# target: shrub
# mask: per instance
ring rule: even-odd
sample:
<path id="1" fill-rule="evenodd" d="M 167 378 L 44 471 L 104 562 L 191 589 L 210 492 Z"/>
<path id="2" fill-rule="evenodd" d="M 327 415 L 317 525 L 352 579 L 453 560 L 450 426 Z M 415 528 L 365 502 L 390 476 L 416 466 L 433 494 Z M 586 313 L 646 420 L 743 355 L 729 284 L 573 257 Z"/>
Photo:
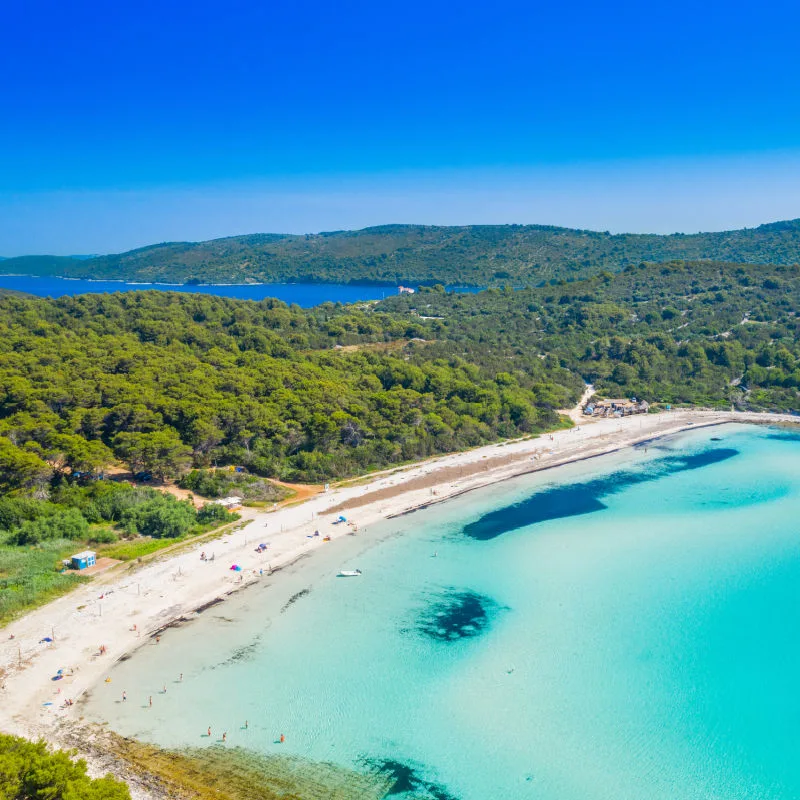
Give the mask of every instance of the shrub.
<path id="1" fill-rule="evenodd" d="M 78 510 L 73 508 L 65 511 L 60 511 L 50 516 L 42 517 L 24 522 L 12 536 L 10 541 L 18 545 L 38 544 L 39 542 L 56 539 L 85 540 L 88 536 L 89 526 L 86 520 Z"/>
<path id="2" fill-rule="evenodd" d="M 200 523 L 205 524 L 212 522 L 221 522 L 231 519 L 235 516 L 231 514 L 222 506 L 214 503 L 207 503 L 197 513 L 197 518 Z"/>
<path id="3" fill-rule="evenodd" d="M 88 537 L 88 542 L 95 544 L 109 544 L 117 542 L 119 538 L 115 532 L 109 528 L 105 527 L 91 531 Z"/>
<path id="4" fill-rule="evenodd" d="M 187 533 L 197 520 L 197 514 L 194 508 L 187 502 L 181 502 L 170 496 L 162 496 L 163 500 L 158 501 L 154 498 L 151 502 L 143 504 L 136 509 L 131 520 L 140 534 L 157 538 L 174 538 Z"/>
<path id="5" fill-rule="evenodd" d="M 73 761 L 69 752 L 50 750 L 45 741 L 32 742 L 13 736 L 0 734 L 0 795 L 11 800 L 22 800 L 28 798 L 39 798 L 52 800 L 130 800 L 130 793 L 126 785 L 110 776 L 94 779 L 87 776 L 85 760 Z"/>

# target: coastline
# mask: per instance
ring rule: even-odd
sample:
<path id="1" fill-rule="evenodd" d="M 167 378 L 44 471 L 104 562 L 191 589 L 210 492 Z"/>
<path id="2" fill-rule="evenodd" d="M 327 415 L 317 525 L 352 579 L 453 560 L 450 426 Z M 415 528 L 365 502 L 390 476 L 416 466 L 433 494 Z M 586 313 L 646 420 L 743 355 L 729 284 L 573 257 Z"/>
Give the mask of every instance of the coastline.
<path id="1" fill-rule="evenodd" d="M 212 542 L 201 542 L 143 565 L 121 565 L 92 582 L 8 625 L 0 645 L 0 668 L 4 671 L 0 730 L 74 748 L 80 707 L 58 708 L 65 698 L 76 700 L 104 677 L 113 663 L 150 641 L 157 632 L 188 618 L 260 578 L 258 570 L 275 572 L 322 547 L 334 548 L 336 540 L 355 531 L 347 524 L 331 525 L 340 512 L 357 525 L 357 535 L 369 535 L 369 526 L 378 521 L 410 513 L 499 481 L 603 455 L 686 430 L 729 423 L 800 423 L 800 419 L 790 415 L 680 410 L 658 414 L 584 422 L 577 427 L 522 440 L 495 444 L 398 468 L 347 484 L 272 513 L 247 510 L 243 517 L 249 524 Z M 271 548 L 263 555 L 253 552 L 257 543 L 268 542 Z M 75 671 L 56 683 L 51 681 L 59 669 Z M 199 557 L 201 549 L 216 556 L 213 562 L 202 562 Z M 96 765 L 104 772 L 110 768 L 105 758 Z M 230 572 L 233 562 L 242 565 L 242 573 Z M 39 644 L 45 636 L 55 639 L 52 644 Z M 99 645 L 105 645 L 106 655 L 98 655 Z M 308 538 L 318 529 L 321 537 Z M 89 764 L 98 762 L 96 751 Z M 330 534 L 331 543 L 322 542 Z"/>

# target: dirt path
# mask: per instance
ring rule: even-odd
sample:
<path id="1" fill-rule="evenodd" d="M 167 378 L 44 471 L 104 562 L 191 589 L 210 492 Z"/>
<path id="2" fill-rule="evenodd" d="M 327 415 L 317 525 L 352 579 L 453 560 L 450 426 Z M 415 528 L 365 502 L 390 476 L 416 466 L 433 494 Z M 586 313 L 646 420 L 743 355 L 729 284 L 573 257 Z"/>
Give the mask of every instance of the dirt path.
<path id="1" fill-rule="evenodd" d="M 595 392 L 595 387 L 591 384 L 587 384 L 585 389 L 581 397 L 576 406 L 570 409 L 559 410 L 558 413 L 571 419 L 576 424 L 584 424 L 592 421 L 592 417 L 587 417 L 583 415 L 583 407 L 593 395 Z"/>

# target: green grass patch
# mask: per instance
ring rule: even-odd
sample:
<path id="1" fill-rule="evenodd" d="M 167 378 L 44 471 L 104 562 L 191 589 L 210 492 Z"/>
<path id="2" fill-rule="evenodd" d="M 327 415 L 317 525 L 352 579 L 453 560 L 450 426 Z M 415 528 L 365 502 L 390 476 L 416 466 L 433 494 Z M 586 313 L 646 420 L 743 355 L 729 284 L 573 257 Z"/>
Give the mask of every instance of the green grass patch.
<path id="1" fill-rule="evenodd" d="M 122 561 L 128 561 L 148 555 L 171 546 L 178 542 L 185 541 L 189 536 L 167 539 L 158 539 L 144 538 L 122 541 L 102 549 L 99 554 L 106 557 Z"/>
<path id="2" fill-rule="evenodd" d="M 25 548 L 0 545 L 0 625 L 6 624 L 24 612 L 45 604 L 68 592 L 89 579 L 74 572 L 60 573 L 60 560 L 75 552 L 75 543 L 56 540 L 35 547 Z"/>

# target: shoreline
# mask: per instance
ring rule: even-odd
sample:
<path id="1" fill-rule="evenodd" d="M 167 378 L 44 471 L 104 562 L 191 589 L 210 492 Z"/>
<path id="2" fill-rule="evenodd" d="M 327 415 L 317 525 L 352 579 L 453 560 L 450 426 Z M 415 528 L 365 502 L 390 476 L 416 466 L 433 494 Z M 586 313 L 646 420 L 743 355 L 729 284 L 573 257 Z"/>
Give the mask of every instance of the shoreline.
<path id="1" fill-rule="evenodd" d="M 116 283 L 134 286 L 199 287 L 252 287 L 275 286 L 329 286 L 327 285 L 379 288 L 398 288 L 396 283 L 342 283 L 334 281 L 300 281 L 242 282 L 230 283 L 208 282 L 197 283 L 189 282 L 143 281 L 133 281 L 121 278 L 95 278 L 54 275 L 40 275 L 17 273 L 0 273 L 0 278 L 18 278 L 75 281 L 80 281 L 94 283 Z M 479 289 L 482 287 L 460 286 L 456 289 Z"/>
<path id="2" fill-rule="evenodd" d="M 492 484 L 531 474 L 553 470 L 569 464 L 575 464 L 584 462 L 620 452 L 628 447 L 639 446 L 688 430 L 696 430 L 740 422 L 737 420 L 722 420 L 706 422 L 701 424 L 689 424 L 677 431 L 667 432 L 659 434 L 650 438 L 624 444 L 617 447 L 599 452 L 582 455 L 548 464 L 519 471 L 512 475 L 500 478 L 496 480 L 465 488 L 443 497 L 437 497 L 420 505 L 409 508 L 397 513 L 388 515 L 385 519 L 393 519 L 400 518 L 468 494 Z M 775 422 L 760 421 L 758 422 L 748 422 L 739 424 L 776 424 Z M 796 423 L 800 426 L 800 420 Z"/>
<path id="3" fill-rule="evenodd" d="M 3 678 L 0 730 L 34 739 L 41 737 L 56 746 L 75 746 L 74 729 L 81 727 L 79 698 L 94 687 L 112 667 L 167 628 L 181 624 L 255 582 L 279 572 L 322 547 L 334 547 L 336 540 L 354 532 L 367 535 L 370 524 L 406 515 L 500 481 L 593 458 L 684 431 L 730 423 L 800 425 L 799 417 L 781 414 L 678 410 L 657 414 L 598 420 L 528 439 L 498 443 L 405 466 L 312 497 L 302 503 L 272 512 L 245 509 L 243 526 L 212 541 L 200 542 L 141 565 L 123 564 L 45 606 L 32 611 L 8 625 L 0 642 L 0 668 Z M 91 769 L 109 770 L 106 759 L 98 759 L 87 741 Z M 264 542 L 270 545 L 266 554 L 255 554 L 255 545 Z M 200 550 L 213 553 L 214 561 L 200 561 Z M 332 525 L 339 513 L 347 515 L 349 522 Z M 58 708 L 66 697 L 77 702 L 73 707 Z M 60 668 L 68 675 L 55 683 L 53 679 Z M 241 564 L 242 572 L 230 572 L 229 564 Z M 50 645 L 40 643 L 45 636 L 55 639 Z M 99 656 L 100 644 L 108 654 Z M 134 792 L 134 798 L 151 796 Z"/>

